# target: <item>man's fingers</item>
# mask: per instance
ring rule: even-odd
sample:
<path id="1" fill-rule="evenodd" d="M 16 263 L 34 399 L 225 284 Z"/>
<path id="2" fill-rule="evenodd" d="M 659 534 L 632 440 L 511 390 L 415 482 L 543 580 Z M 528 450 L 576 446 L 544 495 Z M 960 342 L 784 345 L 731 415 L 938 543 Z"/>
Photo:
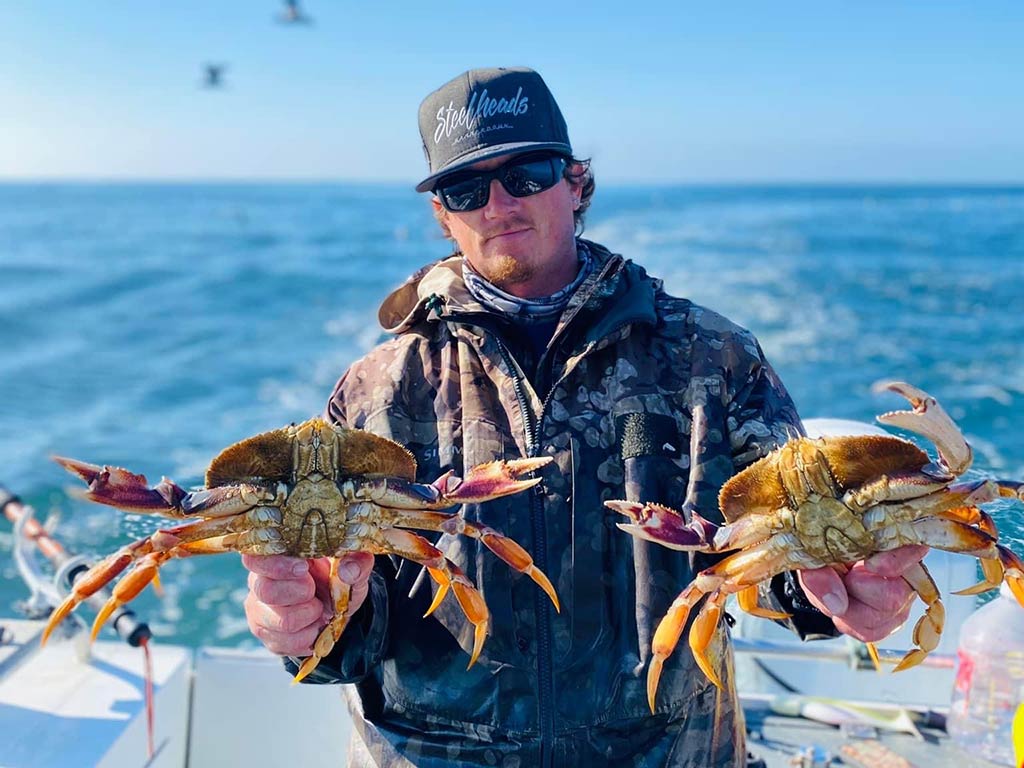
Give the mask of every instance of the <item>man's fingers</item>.
<path id="1" fill-rule="evenodd" d="M 882 640 L 888 636 L 906 621 L 909 607 L 894 613 L 881 612 L 861 602 L 852 601 L 848 610 L 843 616 L 833 618 L 835 626 L 842 632 L 865 642 L 874 642 Z"/>
<path id="2" fill-rule="evenodd" d="M 866 567 L 858 564 L 845 579 L 846 588 L 850 598 L 851 606 L 856 603 L 861 603 L 869 609 L 884 614 L 904 614 L 913 600 L 915 594 L 909 584 L 902 578 L 888 578 L 869 571 Z"/>
<path id="3" fill-rule="evenodd" d="M 278 655 L 297 656 L 308 656 L 312 651 L 313 645 L 320 631 L 318 625 L 311 625 L 295 633 L 284 633 L 276 631 L 257 625 L 250 627 L 253 635 L 259 639 L 269 651 Z"/>
<path id="4" fill-rule="evenodd" d="M 849 600 L 848 609 L 840 616 L 834 617 L 834 623 L 840 631 L 866 642 L 875 642 L 885 638 L 906 621 L 916 594 L 902 577 L 885 577 L 871 571 L 861 562 L 851 567 L 843 579 Z M 916 553 L 910 552 L 905 557 L 913 558 Z"/>
<path id="5" fill-rule="evenodd" d="M 864 563 L 867 570 L 881 576 L 893 578 L 901 576 L 908 569 L 922 560 L 929 548 L 924 545 L 907 545 L 896 549 L 878 553 L 866 559 Z"/>
<path id="6" fill-rule="evenodd" d="M 309 573 L 309 565 L 305 559 L 281 555 L 257 555 L 243 554 L 241 557 L 243 566 L 251 572 L 274 579 L 287 579 L 304 576 Z"/>
<path id="7" fill-rule="evenodd" d="M 798 578 L 802 587 L 810 602 L 819 610 L 833 617 L 845 614 L 849 606 L 849 597 L 841 577 L 830 567 L 798 571 Z"/>
<path id="8" fill-rule="evenodd" d="M 248 578 L 249 593 L 245 600 L 245 612 L 250 631 L 273 653 L 296 656 L 308 655 L 320 630 L 334 615 L 334 603 L 330 593 L 330 558 L 304 559 L 277 555 L 271 556 L 242 555 L 242 563 L 250 572 Z M 374 562 L 374 555 L 358 551 L 341 557 L 338 563 L 338 577 L 351 587 L 348 609 L 350 615 L 355 613 L 365 601 L 369 591 L 369 578 Z"/>
<path id="9" fill-rule="evenodd" d="M 310 560 L 282 555 L 256 555 L 242 554 L 242 564 L 251 572 L 274 579 L 291 579 L 312 574 L 316 580 L 326 579 L 329 572 L 329 561 L 326 557 Z M 374 563 L 374 555 L 366 552 L 353 552 L 339 558 L 339 576 L 342 581 L 351 584 L 368 579 Z"/>
<path id="10" fill-rule="evenodd" d="M 310 600 L 315 594 L 315 583 L 308 573 L 302 578 L 274 579 L 250 572 L 248 579 L 248 585 L 251 592 L 260 602 L 275 606 L 294 606 Z"/>
<path id="11" fill-rule="evenodd" d="M 371 553 L 363 552 L 354 552 L 343 557 L 339 560 L 338 571 L 339 578 L 347 584 L 354 585 L 368 580 L 374 564 L 374 557 Z"/>
<path id="12" fill-rule="evenodd" d="M 269 605 L 259 601 L 251 592 L 245 600 L 245 610 L 250 630 L 271 652 L 287 655 L 304 655 L 309 652 L 322 624 L 323 605 L 315 598 L 299 605 L 283 607 Z"/>
<path id="13" fill-rule="evenodd" d="M 271 631 L 283 633 L 297 633 L 311 626 L 316 627 L 320 622 L 322 611 L 322 606 L 319 601 L 314 599 L 298 605 L 290 606 L 277 606 L 260 603 L 255 604 L 253 620 L 259 626 Z"/>

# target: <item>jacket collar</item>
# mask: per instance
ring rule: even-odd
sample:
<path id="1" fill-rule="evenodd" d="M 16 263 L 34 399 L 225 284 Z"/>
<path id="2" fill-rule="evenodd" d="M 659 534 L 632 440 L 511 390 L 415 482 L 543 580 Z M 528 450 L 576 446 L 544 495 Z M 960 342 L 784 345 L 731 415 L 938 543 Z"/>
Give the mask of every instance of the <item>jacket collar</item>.
<path id="1" fill-rule="evenodd" d="M 378 321 L 387 332 L 397 334 L 408 332 L 421 322 L 433 322 L 450 317 L 486 313 L 486 309 L 468 291 L 462 278 L 462 256 L 453 255 L 423 267 L 385 299 L 378 312 Z M 648 276 L 643 269 L 600 245 L 589 241 L 582 241 L 588 246 L 595 261 L 594 271 L 581 285 L 569 303 L 563 318 L 569 320 L 581 311 L 602 313 L 600 326 L 610 327 L 621 323 L 623 318 L 654 323 L 654 296 L 661 286 L 661 281 Z"/>

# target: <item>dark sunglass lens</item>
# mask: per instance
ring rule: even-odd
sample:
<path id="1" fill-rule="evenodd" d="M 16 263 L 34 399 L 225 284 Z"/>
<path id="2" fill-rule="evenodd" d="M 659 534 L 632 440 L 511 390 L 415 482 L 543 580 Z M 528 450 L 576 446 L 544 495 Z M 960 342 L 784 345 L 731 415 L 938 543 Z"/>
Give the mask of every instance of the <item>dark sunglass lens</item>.
<path id="1" fill-rule="evenodd" d="M 562 158 L 546 157 L 526 161 L 506 166 L 502 179 L 503 185 L 510 194 L 517 197 L 525 197 L 545 190 L 553 186 L 559 180 L 563 163 Z"/>
<path id="2" fill-rule="evenodd" d="M 497 177 L 506 191 L 516 197 L 525 197 L 548 189 L 561 180 L 567 161 L 558 155 L 534 156 L 511 161 L 493 171 L 488 171 L 473 175 L 456 176 L 437 185 L 435 192 L 447 210 L 455 212 L 465 212 L 480 209 L 488 203 L 491 180 Z"/>
<path id="3" fill-rule="evenodd" d="M 462 212 L 478 209 L 486 204 L 489 187 L 489 182 L 485 183 L 479 176 L 445 184 L 437 189 L 438 194 L 447 209 L 451 211 Z"/>

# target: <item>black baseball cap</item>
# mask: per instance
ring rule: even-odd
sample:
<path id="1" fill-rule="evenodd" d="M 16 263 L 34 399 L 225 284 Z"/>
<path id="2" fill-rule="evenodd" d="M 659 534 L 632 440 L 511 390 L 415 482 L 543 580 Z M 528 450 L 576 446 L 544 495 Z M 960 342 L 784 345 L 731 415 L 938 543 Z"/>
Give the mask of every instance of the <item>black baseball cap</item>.
<path id="1" fill-rule="evenodd" d="M 565 121 L 554 98 L 539 74 L 531 69 L 519 68 L 485 68 L 468 70 L 424 98 L 419 110 L 419 126 L 430 175 L 416 186 L 416 192 L 430 191 L 441 176 L 495 156 L 531 150 L 551 150 L 571 157 L 572 153 Z"/>

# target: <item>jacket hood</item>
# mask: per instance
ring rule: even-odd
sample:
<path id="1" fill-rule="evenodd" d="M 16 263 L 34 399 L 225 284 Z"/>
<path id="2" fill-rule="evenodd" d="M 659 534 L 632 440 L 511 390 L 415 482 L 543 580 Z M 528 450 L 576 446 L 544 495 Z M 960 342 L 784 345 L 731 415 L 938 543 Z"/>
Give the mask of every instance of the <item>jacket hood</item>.
<path id="1" fill-rule="evenodd" d="M 488 311 L 469 293 L 462 276 L 462 256 L 452 255 L 421 268 L 386 298 L 379 309 L 378 320 L 385 331 L 394 334 L 406 333 L 422 322 L 437 321 L 453 314 L 482 313 Z M 580 239 L 590 250 L 596 262 L 593 274 L 580 287 L 570 305 L 612 302 L 614 309 L 628 311 L 635 319 L 655 322 L 654 297 L 661 288 L 661 281 L 651 277 L 640 267 L 598 244 Z"/>

